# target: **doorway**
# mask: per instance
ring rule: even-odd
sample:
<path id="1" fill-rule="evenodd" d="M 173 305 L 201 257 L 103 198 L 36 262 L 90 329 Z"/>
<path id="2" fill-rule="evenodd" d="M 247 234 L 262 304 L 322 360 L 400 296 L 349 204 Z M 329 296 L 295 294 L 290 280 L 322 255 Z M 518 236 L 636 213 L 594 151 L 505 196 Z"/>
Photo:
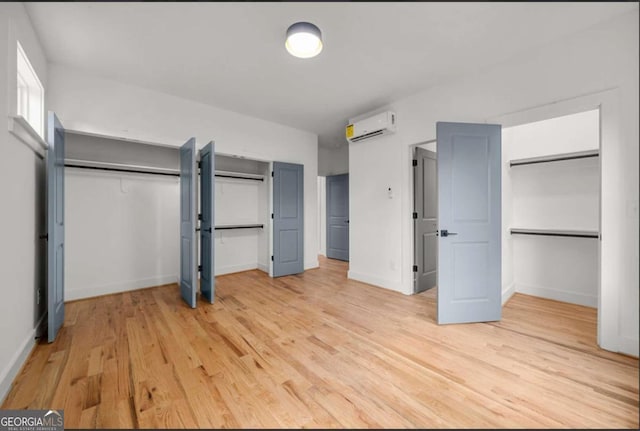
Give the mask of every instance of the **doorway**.
<path id="1" fill-rule="evenodd" d="M 349 175 L 346 174 L 326 176 L 326 254 L 327 258 L 349 261 Z"/>
<path id="2" fill-rule="evenodd" d="M 438 227 L 437 218 L 438 209 L 437 204 L 437 166 L 436 141 L 418 145 L 413 149 L 414 201 L 414 210 L 413 214 L 414 228 L 414 274 L 413 293 L 419 293 L 434 288 L 437 281 L 437 262 L 438 252 L 437 231 Z"/>

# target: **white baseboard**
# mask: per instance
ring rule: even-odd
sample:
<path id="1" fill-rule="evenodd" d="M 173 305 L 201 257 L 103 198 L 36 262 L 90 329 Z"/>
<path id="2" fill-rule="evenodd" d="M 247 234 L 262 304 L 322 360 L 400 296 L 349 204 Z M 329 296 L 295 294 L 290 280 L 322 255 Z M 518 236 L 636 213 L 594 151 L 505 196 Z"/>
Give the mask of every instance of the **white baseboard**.
<path id="1" fill-rule="evenodd" d="M 258 265 L 257 269 L 268 274 L 269 270 L 269 266 L 268 264 L 258 263 Z"/>
<path id="2" fill-rule="evenodd" d="M 574 292 L 562 291 L 543 287 L 520 284 L 515 284 L 515 291 L 521 293 L 569 303 L 596 308 L 598 305 L 597 296 L 578 293 Z"/>
<path id="3" fill-rule="evenodd" d="M 13 382 L 33 349 L 35 345 L 35 338 L 37 334 L 41 332 L 41 328 L 43 325 L 47 315 L 45 313 L 35 326 L 27 335 L 27 336 L 11 358 L 7 365 L 0 374 L 0 404 L 3 403 L 11 388 Z"/>
<path id="4" fill-rule="evenodd" d="M 223 267 L 215 267 L 215 276 L 221 275 L 244 271 L 255 269 L 258 269 L 259 267 L 258 263 L 245 263 L 247 264 L 234 265 L 230 265 Z"/>
<path id="5" fill-rule="evenodd" d="M 72 287 L 65 290 L 65 300 L 68 301 L 87 298 L 109 294 L 122 292 L 172 283 L 176 283 L 178 280 L 178 275 L 164 275 L 166 276 L 153 277 L 144 279 L 127 281 L 96 286 L 92 286 L 73 289 Z"/>
<path id="6" fill-rule="evenodd" d="M 306 262 L 305 261 L 304 270 L 317 268 L 319 267 L 319 261 L 318 259 L 310 261 Z"/>
<path id="7" fill-rule="evenodd" d="M 384 288 L 390 290 L 396 291 L 403 294 L 408 295 L 412 294 L 412 292 L 407 292 L 402 288 L 401 284 L 387 280 L 365 274 L 360 273 L 349 270 L 347 274 L 347 278 L 365 283 L 370 284 L 374 286 Z"/>
<path id="8" fill-rule="evenodd" d="M 637 357 L 639 356 L 639 347 L 640 339 L 638 338 L 623 336 L 619 336 L 619 352 Z"/>
<path id="9" fill-rule="evenodd" d="M 512 283 L 502 290 L 502 305 L 504 305 L 514 294 L 516 292 L 515 287 L 515 283 L 512 282 Z"/>

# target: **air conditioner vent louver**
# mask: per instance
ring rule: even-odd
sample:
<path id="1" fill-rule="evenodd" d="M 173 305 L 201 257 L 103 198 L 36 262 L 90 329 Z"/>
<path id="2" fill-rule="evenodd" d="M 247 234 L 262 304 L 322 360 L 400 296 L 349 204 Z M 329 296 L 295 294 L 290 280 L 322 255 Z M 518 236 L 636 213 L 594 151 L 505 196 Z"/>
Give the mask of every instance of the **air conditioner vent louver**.
<path id="1" fill-rule="evenodd" d="M 346 137 L 349 142 L 353 143 L 396 132 L 396 122 L 395 113 L 390 111 L 386 111 L 358 121 L 348 125 L 346 128 Z"/>
<path id="2" fill-rule="evenodd" d="M 351 139 L 352 142 L 357 142 L 371 137 L 378 136 L 383 134 L 383 132 L 382 130 L 378 130 L 378 131 L 371 132 L 357 137 Z"/>

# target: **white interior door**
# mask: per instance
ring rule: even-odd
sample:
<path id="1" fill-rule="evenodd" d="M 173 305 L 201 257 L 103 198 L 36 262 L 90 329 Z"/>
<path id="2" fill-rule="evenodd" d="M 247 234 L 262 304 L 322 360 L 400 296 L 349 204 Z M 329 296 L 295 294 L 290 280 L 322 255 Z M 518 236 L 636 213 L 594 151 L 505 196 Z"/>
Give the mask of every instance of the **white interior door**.
<path id="1" fill-rule="evenodd" d="M 438 324 L 495 321 L 501 319 L 501 125 L 437 122 L 438 219 L 439 224 L 437 281 L 438 289 Z"/>

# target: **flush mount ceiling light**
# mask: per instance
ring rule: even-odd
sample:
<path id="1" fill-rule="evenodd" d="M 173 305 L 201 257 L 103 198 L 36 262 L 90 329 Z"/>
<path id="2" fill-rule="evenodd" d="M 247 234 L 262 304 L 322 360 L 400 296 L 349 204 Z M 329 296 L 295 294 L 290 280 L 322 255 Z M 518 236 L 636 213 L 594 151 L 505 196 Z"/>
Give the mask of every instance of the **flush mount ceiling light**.
<path id="1" fill-rule="evenodd" d="M 295 57 L 304 58 L 310 58 L 319 54 L 323 48 L 322 38 L 320 29 L 315 25 L 308 22 L 298 22 L 291 25 L 287 30 L 287 35 L 285 45 L 288 52 Z"/>

